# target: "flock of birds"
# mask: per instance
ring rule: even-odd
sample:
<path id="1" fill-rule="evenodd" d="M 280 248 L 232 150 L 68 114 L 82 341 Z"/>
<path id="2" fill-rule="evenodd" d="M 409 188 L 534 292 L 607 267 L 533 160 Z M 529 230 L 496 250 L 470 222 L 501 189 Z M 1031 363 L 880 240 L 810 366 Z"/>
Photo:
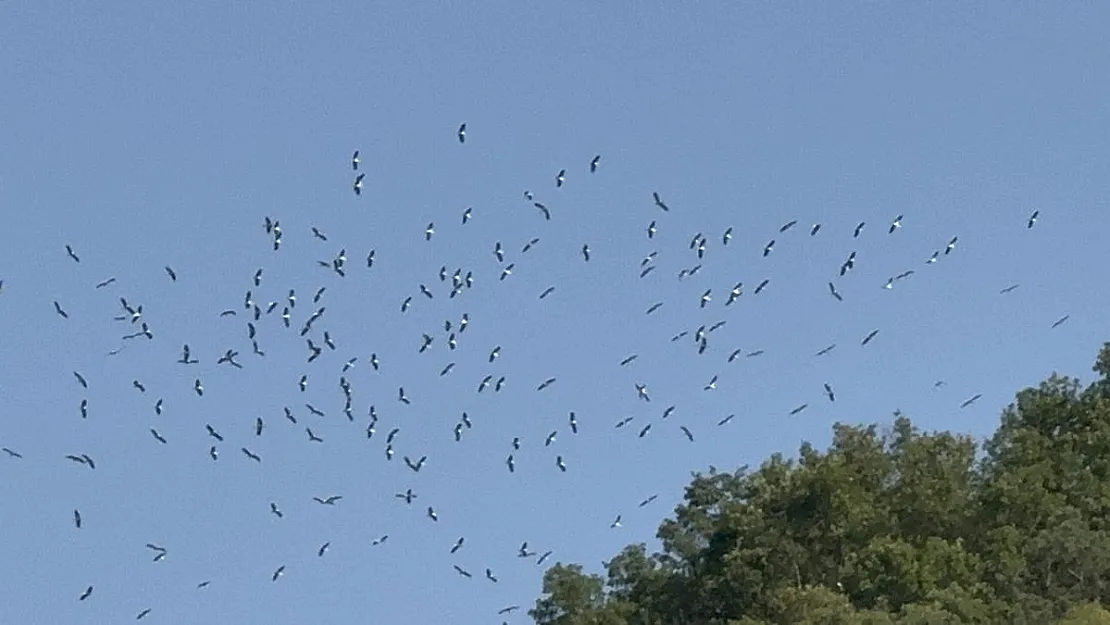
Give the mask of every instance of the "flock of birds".
<path id="1" fill-rule="evenodd" d="M 281 331 L 304 344 L 304 370 L 295 381 L 300 393 L 304 393 L 324 354 L 339 351 L 339 340 L 320 325 L 332 312 L 327 305 L 325 285 L 304 299 L 293 289 L 281 288 L 277 300 L 255 299 L 263 287 L 264 270 L 260 268 L 251 277 L 251 286 L 238 304 L 217 313 L 220 318 L 243 318 L 244 346 L 223 348 L 181 346 L 176 364 L 185 372 L 202 361 L 198 354 L 212 354 L 216 366 L 242 369 L 248 343 L 251 356 L 266 357 L 262 341 Z M 363 423 L 365 439 L 382 442 L 384 457 L 392 462 L 396 454 L 413 474 L 419 474 L 430 460 L 427 455 L 398 452 L 400 425 L 380 430 L 378 409 L 372 404 L 366 414 L 355 409 L 355 389 L 348 372 L 363 363 L 375 372 L 385 366 L 377 353 L 350 355 L 341 362 L 336 382 L 343 395 L 342 414 L 351 422 Z M 207 455 L 216 462 L 227 447 L 247 462 L 264 464 L 263 454 L 252 449 L 270 427 L 298 428 L 309 444 L 323 444 L 325 439 L 288 405 L 281 414 L 258 416 L 231 433 L 206 422 L 202 435 L 208 439 Z M 476 285 L 475 271 L 443 266 L 396 306 L 402 315 L 422 299 L 454 299 Z M 155 341 L 158 320 L 145 317 L 143 305 L 120 295 L 114 319 L 129 329 L 121 338 L 122 346 L 108 353 L 117 357 L 130 342 Z M 471 323 L 470 314 L 460 309 L 456 316 L 443 322 L 441 328 L 419 330 L 417 353 L 441 347 L 451 353 L 465 348 L 464 337 Z M 696 302 L 701 310 L 717 304 L 729 310 L 745 297 L 757 297 L 770 286 L 770 277 L 749 285 L 739 281 L 727 289 L 704 288 Z M 697 277 L 710 245 L 730 246 L 734 235 L 731 227 L 713 238 L 702 232 L 692 233 L 688 242 L 689 264 L 677 272 L 678 281 Z M 716 331 L 728 322 L 724 320 L 676 332 L 671 342 L 687 341 L 698 354 L 705 354 Z M 829 270 L 828 297 L 844 301 L 836 281 L 847 278 L 856 266 L 858 252 L 847 248 L 842 264 Z M 498 281 L 511 280 L 516 265 L 508 248 L 497 240 L 489 248 Z M 424 500 L 409 486 L 395 493 L 398 503 L 419 506 L 430 523 L 440 519 L 434 502 Z M 651 192 L 651 203 L 660 215 L 646 224 L 642 236 L 653 242 L 665 216 L 672 210 L 660 193 Z M 279 219 L 266 216 L 262 225 L 272 252 L 280 252 L 285 232 Z M 921 260 L 921 268 L 941 262 L 956 252 L 959 237 L 954 235 Z M 317 264 L 342 278 L 352 271 L 345 248 Z M 507 382 L 506 376 L 490 373 L 476 381 L 475 393 L 500 393 Z M 640 439 L 664 425 L 677 409 L 673 404 L 659 409 L 659 417 L 634 429 Z M 516 556 L 544 565 L 554 552 L 514 542 Z M 791 235 L 799 221 L 790 219 L 771 235 L 762 249 L 764 259 L 775 252 L 777 241 Z M 353 194 L 361 197 L 366 181 L 358 149 L 351 156 Z M 450 565 L 464 579 L 478 575 L 493 584 L 499 580 L 492 568 L 472 571 L 456 561 Z M 512 437 L 503 470 L 514 473 L 518 455 L 526 453 L 520 437 Z M 552 220 L 553 210 L 529 190 L 522 195 L 542 220 Z M 641 260 L 635 273 L 643 280 L 658 269 L 656 249 Z M 635 381 L 627 391 L 646 404 L 653 402 L 647 381 Z M 460 442 L 475 423 L 465 411 L 453 428 L 454 440 Z M 85 453 L 72 453 L 61 459 L 95 471 L 97 460 Z M 305 505 L 339 506 L 345 496 L 331 493 L 318 495 Z M 916 267 L 892 274 L 883 287 L 889 289 L 918 273 Z M 898 214 L 884 226 L 885 236 L 894 236 L 903 227 L 904 215 Z M 79 602 L 94 601 L 96 585 L 93 581 L 73 595 Z M 764 351 L 729 350 L 726 361 L 759 357 Z M 90 379 L 81 371 L 65 372 L 82 391 L 90 388 Z M 200 375 L 189 375 L 191 391 L 203 398 L 206 389 Z M 579 432 L 578 416 L 572 410 L 566 417 L 566 430 L 573 436 Z M 148 542 L 154 563 L 170 554 L 166 547 Z M 555 445 L 562 431 L 556 429 L 541 435 L 545 449 Z M 268 580 L 277 583 L 287 571 L 285 563 L 275 563 Z M 555 471 L 568 472 L 565 456 L 555 453 L 550 464 Z M 567 169 L 557 171 L 551 183 L 556 191 L 567 184 Z M 160 446 L 171 443 L 156 427 L 149 427 L 150 439 Z M 860 221 L 850 228 L 852 242 L 865 235 L 867 222 Z M 275 500 L 262 503 L 277 520 L 286 514 Z M 491 366 L 501 356 L 500 344 L 482 352 Z M 412 401 L 404 385 L 396 389 L 395 401 L 406 406 Z M 62 300 L 52 301 L 53 311 L 63 319 L 71 319 Z M 686 424 L 674 426 L 688 442 L 695 441 L 694 431 Z M 429 222 L 422 233 L 427 243 L 437 236 L 436 223 Z M 321 418 L 327 413 L 310 402 L 302 402 L 307 413 Z M 591 263 L 591 245 L 583 242 L 579 250 L 582 262 Z M 10 446 L 1 449 L 13 461 L 25 459 L 22 452 Z M 376 252 L 370 249 L 364 260 L 364 271 L 374 270 Z M 465 536 L 459 536 L 448 551 L 453 556 L 465 548 Z M 878 327 L 858 339 L 865 347 L 880 335 Z M 89 419 L 89 400 L 81 399 L 78 408 L 80 419 Z M 600 154 L 589 160 L 588 172 L 595 175 L 601 168 Z M 81 510 L 73 509 L 73 526 L 80 531 L 84 523 Z M 65 252 L 74 263 L 82 263 L 76 248 L 66 244 Z M 117 280 L 113 276 L 94 284 L 97 290 L 113 287 Z M 541 392 L 557 383 L 557 377 L 547 377 L 535 389 Z M 824 398 L 836 402 L 835 388 L 824 382 Z M 311 238 L 327 243 L 328 235 L 312 226 Z M 461 225 L 467 225 L 474 216 L 472 207 L 461 212 Z M 808 226 L 808 237 L 815 237 L 824 231 L 821 223 Z M 649 317 L 666 303 L 658 300 L 643 311 Z M 501 607 L 497 613 L 506 616 L 520 609 L 518 604 Z M 467 124 L 458 127 L 457 142 L 466 144 Z M 314 547 L 319 557 L 324 557 L 331 545 L 328 541 Z M 632 353 L 618 363 L 622 368 L 631 365 L 639 356 Z M 718 387 L 717 374 L 702 386 L 707 392 Z M 833 342 L 813 354 L 820 357 L 838 348 Z M 532 237 L 519 251 L 525 255 L 540 239 Z M 166 280 L 177 281 L 177 270 L 166 265 Z M 1035 211 L 1027 218 L 1026 228 L 1033 228 L 1040 215 Z M 455 369 L 456 362 L 449 362 L 438 374 L 445 377 Z M 384 533 L 370 542 L 373 547 L 385 543 L 390 537 Z M 135 617 L 140 620 L 151 614 L 153 607 L 143 607 Z M 147 387 L 137 379 L 130 383 L 140 393 L 147 393 Z M 810 406 L 804 401 L 788 412 L 797 415 Z M 153 402 L 155 416 L 163 413 L 163 399 Z M 538 295 L 541 300 L 551 295 L 556 287 L 550 285 Z M 219 579 L 200 581 L 195 588 L 204 590 Z M 631 425 L 633 416 L 616 422 L 616 429 Z M 725 427 L 737 415 L 731 414 L 715 423 Z M 609 526 L 620 528 L 623 516 L 618 513 Z M 656 494 L 638 502 L 641 508 L 655 501 Z M 978 393 L 962 403 L 964 409 L 980 398 Z M 1020 287 L 1015 283 L 1001 290 L 1004 295 Z M 1066 315 L 1052 324 L 1053 329 L 1068 321 Z"/>

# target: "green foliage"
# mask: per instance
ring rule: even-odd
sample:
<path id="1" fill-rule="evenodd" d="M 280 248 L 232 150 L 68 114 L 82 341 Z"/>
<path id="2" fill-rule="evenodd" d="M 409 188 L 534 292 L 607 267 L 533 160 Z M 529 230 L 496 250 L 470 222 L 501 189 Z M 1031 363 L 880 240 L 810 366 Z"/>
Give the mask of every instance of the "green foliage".
<path id="1" fill-rule="evenodd" d="M 923 433 L 899 413 L 888 433 L 879 434 L 877 427 L 834 425 L 832 444 L 823 452 L 803 443 L 796 461 L 774 454 L 757 469 L 695 474 L 679 507 L 658 528 L 662 551 L 650 554 L 644 544 L 630 545 L 605 564 L 605 577 L 583 573 L 581 566 L 557 564 L 545 574 L 543 593 L 530 614 L 538 625 L 955 625 L 996 623 L 1078 625 L 1110 623 L 1110 614 L 1100 606 L 1110 604 L 1110 345 L 1103 345 L 1094 368 L 1101 378 L 1083 389 L 1077 380 L 1054 375 L 1038 387 L 1022 390 L 1002 415 L 1000 426 L 977 461 L 977 445 L 968 437 L 945 432 Z"/>

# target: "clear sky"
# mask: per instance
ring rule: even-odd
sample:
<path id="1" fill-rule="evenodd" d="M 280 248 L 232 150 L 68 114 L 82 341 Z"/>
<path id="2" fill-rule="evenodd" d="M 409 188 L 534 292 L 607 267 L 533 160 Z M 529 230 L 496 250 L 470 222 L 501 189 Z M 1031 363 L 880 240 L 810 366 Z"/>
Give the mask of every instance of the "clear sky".
<path id="1" fill-rule="evenodd" d="M 0 364 L 0 444 L 24 456 L 0 455 L 0 619 L 6 623 L 123 622 L 148 609 L 151 623 L 525 623 L 547 564 L 578 561 L 594 571 L 628 541 L 650 541 L 695 469 L 755 464 L 775 450 L 793 455 L 803 439 L 826 445 L 833 422 L 888 422 L 898 409 L 924 427 L 987 435 L 1015 392 L 1057 371 L 1086 377 L 1107 331 L 1108 130 L 1109 8 L 1099 3 L 793 3 L 279 2 L 109 3 L 7 0 L 0 4 Z M 141 326 L 120 320 L 120 296 L 138 307 L 154 338 L 120 339 Z M 306 336 L 323 349 L 314 363 L 299 330 L 319 307 L 327 308 Z M 262 310 L 252 351 L 245 291 Z M 362 195 L 352 193 L 354 149 L 361 150 Z M 262 227 L 266 216 L 281 221 L 280 250 Z M 501 392 L 475 390 L 486 375 L 507 378 Z M 695 329 L 723 321 L 698 353 Z M 351 387 L 353 423 L 343 413 L 342 374 Z M 288 330 L 280 319 L 289 289 L 297 295 Z M 346 249 L 345 278 L 324 266 Z M 454 270 L 474 280 L 450 299 Z M 453 431 L 465 410 L 473 424 L 456 443 Z M 527 189 L 551 211 L 549 222 L 523 195 Z M 522 541 L 549 561 L 516 557 Z M 697 232 L 705 235 L 704 259 L 688 247 Z M 418 474 L 404 465 L 405 456 L 428 459 Z M 94 470 L 65 458 L 82 453 L 96 461 Z M 199 364 L 177 364 L 186 342 Z M 386 460 L 386 436 L 396 427 L 393 461 Z M 641 261 L 654 251 L 653 270 L 640 279 Z M 243 368 L 216 362 L 230 348 Z M 393 496 L 410 487 L 417 496 L 410 506 Z M 840 265 L 855 251 L 856 265 L 842 277 Z M 168 550 L 158 563 L 146 542 Z M 379 418 L 367 440 L 370 405 Z M 737 281 L 744 295 L 725 306 Z M 313 501 L 342 494 L 334 507 Z"/>

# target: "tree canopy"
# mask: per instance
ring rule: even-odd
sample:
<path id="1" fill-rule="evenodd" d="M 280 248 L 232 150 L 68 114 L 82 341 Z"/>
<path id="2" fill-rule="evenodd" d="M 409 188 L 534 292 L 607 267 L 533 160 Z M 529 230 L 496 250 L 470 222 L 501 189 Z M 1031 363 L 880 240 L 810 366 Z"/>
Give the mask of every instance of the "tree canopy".
<path id="1" fill-rule="evenodd" d="M 923 432 L 897 412 L 891 429 L 836 424 L 826 452 L 803 443 L 796 460 L 774 454 L 757 469 L 695 474 L 674 514 L 658 527 L 661 551 L 650 554 L 644 544 L 630 545 L 605 564 L 605 577 L 586 573 L 581 566 L 557 563 L 544 574 L 543 594 L 529 613 L 538 625 L 950 625 L 990 623 L 1080 625 L 1110 623 L 1110 561 L 1110 345 L 1103 345 L 1093 369 L 1100 377 L 1084 389 L 1076 379 L 1054 375 L 1035 388 L 1022 389 L 1003 413 L 998 429 L 980 450 L 970 437 L 946 432 Z"/>

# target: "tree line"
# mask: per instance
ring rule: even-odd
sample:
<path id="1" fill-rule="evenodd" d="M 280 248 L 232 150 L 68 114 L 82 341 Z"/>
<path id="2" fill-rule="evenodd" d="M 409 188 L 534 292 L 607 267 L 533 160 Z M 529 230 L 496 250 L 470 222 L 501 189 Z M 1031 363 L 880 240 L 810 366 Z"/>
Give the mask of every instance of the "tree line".
<path id="1" fill-rule="evenodd" d="M 835 425 L 831 444 L 825 452 L 803 443 L 795 460 L 774 453 L 756 470 L 696 473 L 674 513 L 658 527 L 661 551 L 649 554 L 644 544 L 631 544 L 605 564 L 604 576 L 586 573 L 580 565 L 557 563 L 545 573 L 542 594 L 529 614 L 538 625 L 962 625 L 966 624 L 1061 625 L 1110 624 L 1110 613 L 1100 606 L 1110 604 L 1110 345 L 1102 346 L 1093 369 L 1100 377 L 1084 387 L 1077 379 L 1054 374 L 1035 388 L 1024 388 L 1004 411 L 997 431 L 981 446 L 960 433 L 922 431 L 897 412 L 891 427 Z"/>

